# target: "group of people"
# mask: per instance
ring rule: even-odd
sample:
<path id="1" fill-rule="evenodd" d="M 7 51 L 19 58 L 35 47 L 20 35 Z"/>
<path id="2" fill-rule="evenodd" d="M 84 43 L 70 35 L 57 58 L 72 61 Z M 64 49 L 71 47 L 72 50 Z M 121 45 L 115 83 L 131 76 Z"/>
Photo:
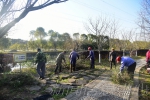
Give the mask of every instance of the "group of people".
<path id="1" fill-rule="evenodd" d="M 110 69 L 112 69 L 112 67 L 113 63 L 116 69 L 116 63 L 121 63 L 120 70 L 119 74 L 120 72 L 121 74 L 125 66 L 126 68 L 127 66 L 127 70 L 129 74 L 133 75 L 136 67 L 136 61 L 130 57 L 123 56 L 121 57 L 122 56 L 117 56 L 117 53 L 116 53 L 114 48 L 112 48 L 110 53 L 109 53 Z M 35 59 L 35 64 L 37 64 L 37 73 L 38 73 L 40 77 L 38 78 L 43 79 L 44 79 L 45 73 L 45 65 L 47 61 L 45 54 L 42 52 L 40 48 L 37 49 L 38 54 L 37 52 Z M 66 62 L 65 57 L 66 51 L 62 51 L 64 52 L 59 53 L 56 59 L 56 67 L 54 72 L 56 73 L 54 74 L 57 74 L 61 72 L 62 70 L 62 59 L 66 65 Z M 79 54 L 74 50 L 76 49 L 73 49 L 69 56 L 70 62 L 70 72 L 76 71 L 76 62 L 79 58 Z M 86 59 L 89 58 L 90 58 L 90 69 L 94 69 L 95 67 L 95 59 L 94 52 L 91 47 L 88 47 L 89 54 Z M 150 48 L 148 52 L 147 50 L 146 56 L 146 60 L 147 64 L 149 64 L 150 66 Z M 149 71 L 150 73 L 150 70 Z"/>
<path id="2" fill-rule="evenodd" d="M 39 49 L 38 47 L 37 52 L 35 59 L 35 64 L 37 64 L 37 72 L 39 75 L 39 79 L 44 79 L 45 73 L 45 68 L 47 61 L 45 54 L 42 52 L 40 48 Z M 66 65 L 66 61 L 65 57 L 66 51 L 62 51 L 64 52 L 59 53 L 56 59 L 56 67 L 54 72 L 56 73 L 54 74 L 57 74 L 61 72 L 62 70 L 62 62 L 63 60 Z M 69 56 L 70 62 L 70 72 L 76 71 L 76 62 L 79 58 L 79 54 L 74 50 L 76 49 L 73 49 Z M 94 52 L 91 47 L 88 47 L 89 54 L 86 59 L 90 58 L 91 64 L 90 63 L 90 68 L 93 69 L 95 68 L 95 59 Z"/>

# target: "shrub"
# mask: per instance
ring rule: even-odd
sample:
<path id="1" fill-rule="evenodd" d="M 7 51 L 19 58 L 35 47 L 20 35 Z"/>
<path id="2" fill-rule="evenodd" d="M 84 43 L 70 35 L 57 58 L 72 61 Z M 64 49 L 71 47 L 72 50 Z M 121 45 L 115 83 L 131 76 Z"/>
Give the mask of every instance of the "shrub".
<path id="1" fill-rule="evenodd" d="M 34 84 L 35 80 L 30 74 L 24 73 L 16 73 L 18 74 L 14 73 L 9 73 L 5 74 L 1 74 L 1 76 L 0 81 L 1 79 L 0 83 L 0 87 L 5 86 L 7 86 L 13 88 L 18 88 L 23 86 L 30 85 Z"/>
<path id="2" fill-rule="evenodd" d="M 112 77 L 111 77 L 113 82 L 117 84 L 125 85 L 126 84 L 133 84 L 133 81 L 131 75 L 128 74 L 127 71 L 122 72 L 122 74 L 118 74 L 119 70 L 113 70 L 112 73 Z"/>

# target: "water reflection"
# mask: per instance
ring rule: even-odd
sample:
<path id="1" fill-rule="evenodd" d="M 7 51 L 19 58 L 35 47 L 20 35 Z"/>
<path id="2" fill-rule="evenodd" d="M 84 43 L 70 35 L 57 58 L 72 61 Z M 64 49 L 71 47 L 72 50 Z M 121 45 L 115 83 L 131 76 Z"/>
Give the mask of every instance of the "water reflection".
<path id="1" fill-rule="evenodd" d="M 8 65 L 11 69 L 11 71 L 15 71 L 18 70 L 19 71 L 23 68 L 32 67 L 36 67 L 36 65 L 32 62 L 26 62 L 22 63 L 16 63 L 16 65 L 14 67 L 13 64 L 8 64 Z M 55 60 L 51 60 L 46 63 L 47 64 L 53 64 L 51 65 L 55 64 Z"/>

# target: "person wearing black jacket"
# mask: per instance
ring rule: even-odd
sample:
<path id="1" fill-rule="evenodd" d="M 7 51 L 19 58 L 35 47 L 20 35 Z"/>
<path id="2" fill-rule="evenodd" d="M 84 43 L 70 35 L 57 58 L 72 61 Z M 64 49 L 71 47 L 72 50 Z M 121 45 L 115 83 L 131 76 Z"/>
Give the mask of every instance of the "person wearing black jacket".
<path id="1" fill-rule="evenodd" d="M 116 69 L 116 59 L 117 56 L 115 51 L 114 50 L 116 49 L 112 48 L 110 53 L 109 54 L 110 67 L 111 70 L 112 68 L 112 64 L 114 64 Z"/>

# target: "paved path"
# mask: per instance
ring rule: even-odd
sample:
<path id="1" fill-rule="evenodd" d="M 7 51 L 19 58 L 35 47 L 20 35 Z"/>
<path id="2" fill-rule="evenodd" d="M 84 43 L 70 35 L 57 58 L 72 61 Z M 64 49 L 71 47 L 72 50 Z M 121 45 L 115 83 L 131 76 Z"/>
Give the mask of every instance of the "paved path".
<path id="1" fill-rule="evenodd" d="M 130 96 L 130 100 L 138 100 L 139 98 L 139 72 L 142 67 L 146 64 L 146 59 L 141 59 L 137 61 L 137 65 L 134 76 L 134 85 L 132 87 Z"/>
<path id="2" fill-rule="evenodd" d="M 129 85 L 123 85 L 113 84 L 110 79 L 111 79 L 111 71 L 107 71 L 109 72 L 106 72 L 99 77 L 94 80 L 86 85 L 82 87 L 74 92 L 65 97 L 66 98 L 60 99 L 62 100 L 138 100 L 138 89 L 135 87 L 133 87 Z M 145 62 L 145 60 L 143 59 L 139 60 L 137 60 L 137 66 L 136 68 L 138 69 L 143 66 L 144 66 Z M 131 89 L 134 88 L 136 89 Z M 136 96 L 136 99 L 135 98 Z"/>

